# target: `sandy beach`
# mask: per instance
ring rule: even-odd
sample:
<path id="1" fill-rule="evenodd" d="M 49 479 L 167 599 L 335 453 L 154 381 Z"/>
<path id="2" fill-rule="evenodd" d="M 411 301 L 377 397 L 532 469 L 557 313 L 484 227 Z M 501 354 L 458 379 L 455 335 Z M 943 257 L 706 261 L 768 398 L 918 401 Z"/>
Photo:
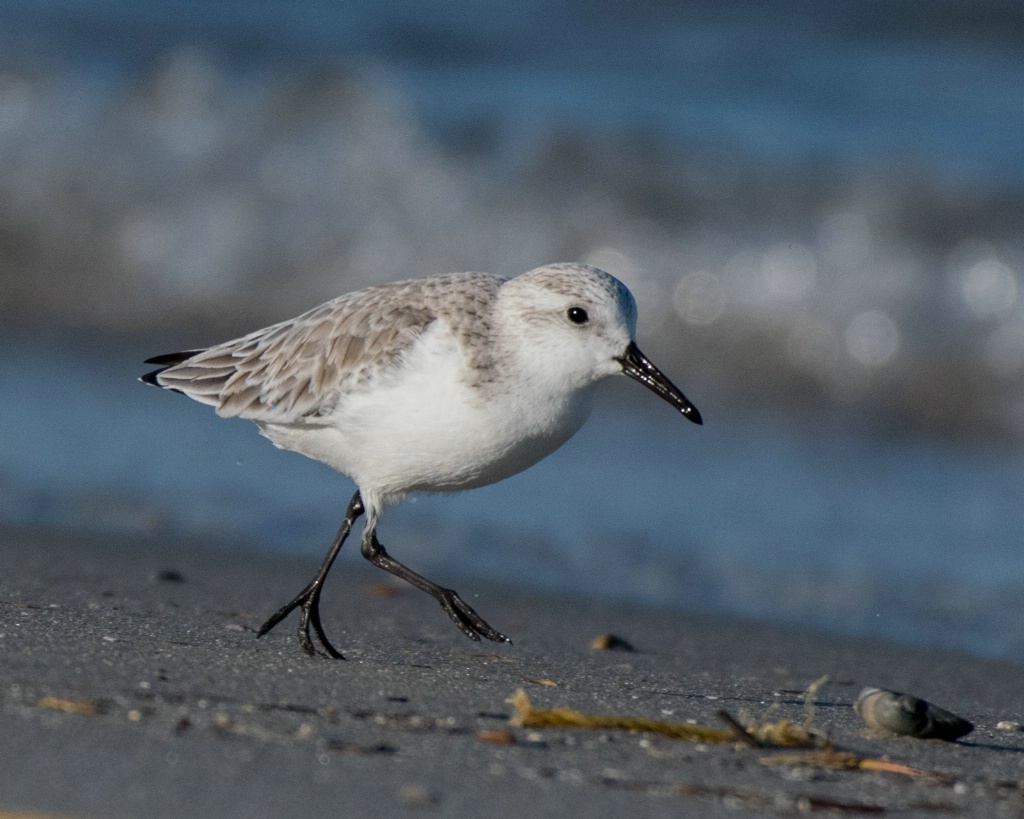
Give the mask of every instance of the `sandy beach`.
<path id="1" fill-rule="evenodd" d="M 752 815 L 1019 816 L 1024 814 L 1024 733 L 997 729 L 997 722 L 1024 719 L 1024 667 L 961 655 L 595 601 L 545 596 L 463 580 L 451 585 L 515 641 L 513 646 L 478 645 L 460 635 L 432 600 L 367 567 L 342 562 L 331 575 L 322 606 L 327 631 L 347 660 L 306 657 L 297 647 L 293 619 L 258 641 L 253 629 L 309 579 L 316 560 L 173 544 L 5 530 L 0 536 L 0 755 L 0 814 L 90 817 L 220 817 L 441 815 L 446 816 L 723 816 Z M 523 688 L 535 706 L 724 727 L 720 709 L 742 720 L 760 715 L 803 723 L 805 707 L 798 693 L 826 673 L 831 680 L 818 692 L 813 724 L 842 752 L 912 767 L 929 775 L 835 767 L 780 755 L 779 749 L 703 744 L 626 731 L 510 727 L 510 695 Z M 957 743 L 870 736 L 850 707 L 863 684 L 912 692 L 969 718 L 977 729 Z M 594 651 L 590 640 L 606 632 L 628 639 L 635 651 Z"/>
<path id="2" fill-rule="evenodd" d="M 0 4 L 0 819 L 318 819 L 322 817 L 935 817 L 1024 818 L 1024 82 L 1024 3 L 839 0 L 824 13 L 803 0 L 666 3 L 280 2 L 132 3 L 103 0 Z M 323 590 L 322 623 L 344 661 L 302 653 L 294 613 L 263 639 L 256 630 L 314 576 L 356 485 L 368 506 Z M 512 645 L 468 640 L 430 597 L 367 564 L 358 551 L 373 497 L 412 491 L 385 514 L 379 538 L 397 560 L 457 593 Z M 970 720 L 975 729 L 953 742 L 871 734 L 853 707 L 865 686 L 907 692 Z M 605 269 L 633 294 L 585 271 L 541 277 L 516 297 L 479 273 L 365 303 L 344 320 L 315 306 L 407 279 L 474 270 L 511 278 L 556 262 Z M 138 382 L 148 371 L 235 337 L 245 352 L 163 386 L 197 393 L 198 402 Z M 596 390 L 593 416 L 553 455 L 493 485 L 449 493 L 524 468 L 578 426 L 582 405 L 563 396 L 626 366 Z M 299 423 L 337 432 L 292 452 Z M 290 335 L 279 322 L 305 315 L 332 317 Z M 656 397 L 640 348 L 665 376 Z M 600 635 L 618 637 L 618 649 L 593 647 Z M 238 388 L 219 413 L 205 404 Z M 524 719 L 523 698 L 547 716 Z M 704 424 L 685 421 L 691 399 Z"/>

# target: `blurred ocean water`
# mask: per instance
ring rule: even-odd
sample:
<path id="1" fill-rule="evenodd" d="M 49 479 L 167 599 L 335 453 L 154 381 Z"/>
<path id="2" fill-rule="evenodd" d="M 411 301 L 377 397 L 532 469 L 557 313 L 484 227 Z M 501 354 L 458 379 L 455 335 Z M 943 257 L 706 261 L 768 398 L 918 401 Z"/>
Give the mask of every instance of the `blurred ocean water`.
<path id="1" fill-rule="evenodd" d="M 1022 553 L 1024 464 L 1014 452 L 951 445 L 928 436 L 868 435 L 853 415 L 826 421 L 805 414 L 749 416 L 731 411 L 721 400 L 689 391 L 706 415 L 705 427 L 691 426 L 633 383 L 625 379 L 605 385 L 594 417 L 564 448 L 536 466 L 500 484 L 452 496 L 415 496 L 386 514 L 380 538 L 397 556 L 431 576 L 470 589 L 474 578 L 807 625 L 843 633 L 881 636 L 1020 660 L 1024 655 L 1024 559 Z M 348 480 L 300 455 L 275 450 L 249 422 L 218 419 L 209 408 L 134 381 L 150 341 L 5 337 L 0 376 L 7 400 L 0 402 L 0 429 L 5 430 L 0 467 L 0 523 L 147 538 L 158 537 L 237 547 L 291 551 L 314 567 L 331 540 L 353 488 Z M 354 547 L 343 559 L 362 560 Z"/>
<path id="2" fill-rule="evenodd" d="M 138 361 L 153 353 L 222 340 L 367 284 L 442 271 L 474 269 L 513 275 L 545 262 L 580 258 L 625 279 L 639 300 L 642 346 L 706 413 L 707 427 L 691 431 L 621 387 L 570 449 L 506 484 L 455 498 L 423 499 L 387 517 L 396 551 L 418 566 L 953 645 L 1020 659 L 1024 593 L 1022 443 L 1024 439 L 1024 11 L 1019 4 L 860 0 L 751 4 L 394 2 L 121 3 L 110 0 L 0 2 L 0 425 L 0 522 L 204 537 L 317 552 L 332 533 L 348 486 L 315 465 L 274 451 L 251 430 L 137 385 Z"/>

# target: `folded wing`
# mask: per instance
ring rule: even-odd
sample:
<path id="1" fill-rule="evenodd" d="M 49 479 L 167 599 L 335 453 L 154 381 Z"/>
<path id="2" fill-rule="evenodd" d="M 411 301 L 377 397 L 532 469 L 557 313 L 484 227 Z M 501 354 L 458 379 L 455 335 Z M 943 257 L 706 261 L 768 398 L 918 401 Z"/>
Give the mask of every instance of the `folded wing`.
<path id="1" fill-rule="evenodd" d="M 160 367 L 141 377 L 144 382 L 182 393 L 194 400 L 213 406 L 221 417 L 240 417 L 256 421 L 286 423 L 309 419 L 328 413 L 341 392 L 356 389 L 361 382 L 384 373 L 437 317 L 432 310 L 395 292 L 396 286 L 372 288 L 335 299 L 296 318 L 209 348 L 162 355 L 146 360 Z"/>

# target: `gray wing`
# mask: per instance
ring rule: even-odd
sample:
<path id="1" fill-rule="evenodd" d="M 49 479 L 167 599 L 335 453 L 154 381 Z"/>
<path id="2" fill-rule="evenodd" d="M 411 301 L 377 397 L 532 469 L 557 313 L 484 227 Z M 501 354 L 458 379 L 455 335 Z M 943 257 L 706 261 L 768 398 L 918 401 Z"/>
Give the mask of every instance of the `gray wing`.
<path id="1" fill-rule="evenodd" d="M 329 413 L 341 393 L 357 388 L 376 374 L 398 363 L 402 355 L 430 325 L 442 317 L 457 335 L 478 333 L 503 279 L 485 274 L 450 274 L 373 287 L 340 297 L 295 318 L 203 350 L 159 356 L 147 362 L 166 366 L 142 377 L 145 382 L 177 391 L 215 408 L 221 417 L 240 417 L 261 422 L 291 423 Z M 472 308 L 467 311 L 451 310 L 463 295 Z"/>

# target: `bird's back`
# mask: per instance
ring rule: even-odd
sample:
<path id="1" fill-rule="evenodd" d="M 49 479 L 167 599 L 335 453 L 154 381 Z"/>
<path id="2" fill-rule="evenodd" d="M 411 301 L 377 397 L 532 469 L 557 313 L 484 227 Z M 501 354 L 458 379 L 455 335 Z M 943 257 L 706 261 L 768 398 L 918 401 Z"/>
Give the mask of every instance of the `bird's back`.
<path id="1" fill-rule="evenodd" d="M 218 415 L 271 423 L 300 423 L 330 415 L 340 395 L 362 389 L 388 373 L 426 330 L 440 318 L 468 350 L 478 350 L 482 353 L 468 363 L 470 367 L 486 369 L 485 348 L 472 342 L 488 334 L 492 304 L 504 279 L 484 273 L 461 273 L 427 277 L 377 286 L 341 296 L 299 316 L 209 348 L 159 356 L 147 361 L 162 367 L 142 377 L 148 383 L 176 391 L 216 408 Z"/>

